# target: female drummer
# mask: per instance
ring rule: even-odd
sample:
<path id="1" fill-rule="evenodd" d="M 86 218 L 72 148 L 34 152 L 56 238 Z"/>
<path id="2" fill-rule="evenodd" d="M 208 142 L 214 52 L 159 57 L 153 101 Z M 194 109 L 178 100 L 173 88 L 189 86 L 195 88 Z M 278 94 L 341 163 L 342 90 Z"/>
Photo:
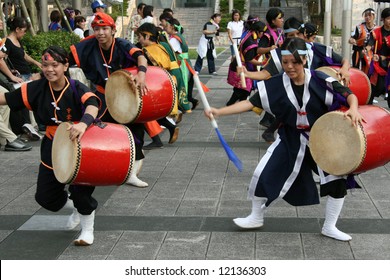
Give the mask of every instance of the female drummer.
<path id="1" fill-rule="evenodd" d="M 69 185 L 70 197 L 65 189 L 65 184 L 60 183 L 54 176 L 51 159 L 53 138 L 58 125 L 63 122 L 76 122 L 69 125 L 70 138 L 75 141 L 81 138 L 86 130 L 92 123 L 97 116 L 99 99 L 83 84 L 76 80 L 70 80 L 65 75 L 68 68 L 68 56 L 65 50 L 56 46 L 52 46 L 43 51 L 42 58 L 42 64 L 43 78 L 32 82 L 23 84 L 22 87 L 12 92 L 0 92 L 0 105 L 8 104 L 11 109 L 16 110 L 27 108 L 35 112 L 39 122 L 46 126 L 46 133 L 41 144 L 41 162 L 39 169 L 35 199 L 45 209 L 56 212 L 65 207 L 77 208 L 69 218 L 68 227 L 73 228 L 81 222 L 82 232 L 78 239 L 74 241 L 76 245 L 91 245 L 94 239 L 93 231 L 95 210 L 98 203 L 92 196 L 95 187 Z"/>
<path id="2" fill-rule="evenodd" d="M 350 117 L 355 126 L 363 119 L 358 110 L 358 102 L 356 97 L 346 88 L 339 85 L 333 94 L 318 85 L 318 81 L 328 77 L 319 72 L 314 79 L 310 71 L 304 68 L 307 58 L 307 50 L 305 41 L 299 38 L 289 38 L 282 44 L 282 65 L 284 73 L 257 84 L 259 92 L 250 98 L 230 106 L 218 109 L 212 108 L 205 113 L 209 118 L 211 114 L 216 117 L 250 111 L 254 106 L 260 107 L 274 115 L 282 121 L 283 125 L 279 130 L 280 137 L 269 147 L 266 154 L 259 163 L 253 175 L 248 192 L 248 198 L 252 200 L 252 211 L 250 215 L 244 218 L 237 218 L 233 220 L 238 227 L 249 229 L 262 227 L 264 222 L 263 217 L 268 206 L 280 196 L 293 206 L 319 204 L 318 192 L 312 174 L 317 167 L 311 156 L 308 141 L 311 127 L 320 116 L 326 113 L 337 99 L 344 97 L 350 107 L 345 113 L 345 117 Z M 322 231 L 323 235 L 343 241 L 352 240 L 349 235 L 338 230 L 335 225 L 342 208 L 347 187 L 346 179 L 341 177 L 329 176 L 318 168 L 321 179 L 321 196 L 328 196 L 326 208 L 325 221 Z"/>

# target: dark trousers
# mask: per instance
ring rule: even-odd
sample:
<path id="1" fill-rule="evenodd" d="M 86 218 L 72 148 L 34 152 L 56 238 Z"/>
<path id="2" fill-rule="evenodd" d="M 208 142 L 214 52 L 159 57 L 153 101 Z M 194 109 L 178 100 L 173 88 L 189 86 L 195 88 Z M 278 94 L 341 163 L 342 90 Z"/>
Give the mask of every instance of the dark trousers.
<path id="1" fill-rule="evenodd" d="M 211 73 L 215 72 L 215 63 L 213 53 L 213 49 L 209 49 L 208 48 L 206 57 L 207 59 L 208 65 L 208 69 L 209 73 Z M 203 59 L 198 55 L 195 65 L 195 71 L 200 72 L 202 68 L 203 63 Z"/>
<path id="2" fill-rule="evenodd" d="M 53 170 L 46 167 L 42 164 L 40 164 L 35 198 L 39 205 L 48 210 L 55 212 L 59 211 L 65 204 L 67 200 L 68 194 L 65 188 L 65 184 L 60 183 L 55 177 Z M 70 197 L 72 200 L 79 213 L 83 215 L 89 215 L 97 208 L 98 202 L 91 196 L 95 188 L 96 187 L 90 186 L 69 185 Z"/>
<path id="3" fill-rule="evenodd" d="M 226 106 L 232 105 L 238 101 L 242 101 L 247 99 L 250 93 L 247 91 L 246 90 L 234 87 L 232 95 L 229 100 L 226 104 Z"/>
<path id="4" fill-rule="evenodd" d="M 11 111 L 10 114 L 10 118 L 9 120 L 12 131 L 17 135 L 23 134 L 22 127 L 25 123 L 31 124 L 31 122 L 29 113 L 28 109 L 24 108 L 21 110 L 15 111 Z"/>

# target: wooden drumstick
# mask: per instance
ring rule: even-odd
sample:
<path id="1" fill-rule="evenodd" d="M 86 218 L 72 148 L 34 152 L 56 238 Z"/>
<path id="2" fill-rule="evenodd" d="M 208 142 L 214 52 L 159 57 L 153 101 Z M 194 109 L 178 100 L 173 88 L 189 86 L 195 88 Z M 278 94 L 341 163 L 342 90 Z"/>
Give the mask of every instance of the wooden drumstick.
<path id="1" fill-rule="evenodd" d="M 235 43 L 234 41 L 233 43 L 233 47 L 236 58 L 237 64 L 238 67 L 242 67 L 242 64 L 239 52 L 236 44 Z M 244 72 L 241 72 L 240 75 L 241 80 L 241 84 L 243 88 L 247 88 L 246 87 L 245 75 Z"/>

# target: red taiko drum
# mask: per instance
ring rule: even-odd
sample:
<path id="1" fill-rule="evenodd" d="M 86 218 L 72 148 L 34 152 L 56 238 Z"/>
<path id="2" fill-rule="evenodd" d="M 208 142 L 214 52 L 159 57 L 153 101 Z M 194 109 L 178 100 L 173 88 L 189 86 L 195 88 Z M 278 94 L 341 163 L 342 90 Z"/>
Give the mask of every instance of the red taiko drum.
<path id="1" fill-rule="evenodd" d="M 371 86 L 370 81 L 367 76 L 364 72 L 356 68 L 349 68 L 350 79 L 350 83 L 348 86 L 355 95 L 357 96 L 359 105 L 365 105 L 369 102 L 371 95 Z M 341 68 L 338 66 L 327 66 L 323 67 L 320 67 L 315 70 L 320 71 L 338 80 L 337 71 Z"/>
<path id="2" fill-rule="evenodd" d="M 140 91 L 136 87 L 134 79 L 138 72 L 137 68 L 130 68 L 118 70 L 111 74 L 107 81 L 105 89 L 105 96 L 108 110 L 112 117 L 118 122 L 123 124 L 132 123 L 142 123 L 162 118 L 170 114 L 174 107 L 176 100 L 176 89 L 173 78 L 167 71 L 162 68 L 149 65 L 146 74 L 146 85 L 148 89 L 148 93 L 142 97 Z"/>
<path id="3" fill-rule="evenodd" d="M 58 127 L 54 136 L 52 150 L 52 162 L 55 176 L 60 183 L 68 184 L 96 186 L 121 185 L 126 182 L 129 177 L 135 161 L 135 147 L 132 134 L 128 128 L 124 125 L 108 123 L 97 123 L 90 126 L 86 131 L 80 140 L 71 141 L 69 137 L 69 132 L 67 129 L 70 123 L 62 123 Z"/>
<path id="4" fill-rule="evenodd" d="M 359 107 L 359 111 L 366 121 L 361 123 L 358 127 L 354 127 L 350 118 L 344 118 L 344 109 L 327 113 L 320 117 L 314 124 L 310 132 L 309 143 L 310 150 L 314 160 L 322 170 L 333 175 L 345 175 L 353 173 L 357 174 L 377 167 L 382 166 L 390 161 L 390 147 L 388 144 L 390 137 L 390 113 L 385 109 L 381 107 L 370 105 L 364 105 Z"/>

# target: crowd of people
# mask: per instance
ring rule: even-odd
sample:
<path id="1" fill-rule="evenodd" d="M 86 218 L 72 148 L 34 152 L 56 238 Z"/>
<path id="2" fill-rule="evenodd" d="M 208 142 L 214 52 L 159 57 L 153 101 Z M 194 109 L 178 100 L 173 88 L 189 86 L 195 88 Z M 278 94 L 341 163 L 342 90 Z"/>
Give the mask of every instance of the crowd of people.
<path id="1" fill-rule="evenodd" d="M 70 27 L 82 40 L 67 50 L 53 45 L 42 51 L 41 61 L 35 61 L 24 50 L 20 40 L 27 31 L 28 23 L 24 18 L 15 17 L 9 20 L 10 33 L 0 47 L 0 71 L 17 87 L 0 89 L 0 138 L 7 151 L 29 151 L 32 147 L 16 135 L 26 133 L 30 140 L 41 140 L 41 157 L 35 199 L 43 208 L 56 212 L 63 208 L 74 209 L 68 221 L 68 227 L 73 228 L 81 224 L 81 233 L 74 243 L 81 246 L 93 244 L 95 211 L 99 202 L 93 197 L 94 186 L 86 187 L 75 184 L 68 186 L 58 181 L 53 172 L 51 153 L 55 131 L 62 122 L 73 122 L 68 129 L 72 140 L 80 139 L 95 119 L 107 122 L 117 123 L 108 110 L 105 92 L 107 81 L 115 71 L 132 67 L 137 69 L 134 84 L 142 96 L 148 93 L 146 77 L 149 66 L 162 67 L 174 77 L 175 100 L 171 114 L 151 122 L 126 124 L 135 138 L 135 161 L 126 185 L 145 189 L 149 184 L 139 178 L 145 150 L 159 149 L 165 146 L 160 136 L 161 130 L 153 130 L 154 125 L 163 126 L 169 131 L 169 144 L 174 143 L 179 136 L 179 124 L 183 116 L 190 114 L 199 104 L 199 100 L 193 97 L 194 77 L 202 70 L 203 58 L 207 58 L 209 74 L 216 75 L 214 38 L 219 35 L 221 14 L 213 14 L 208 22 L 204 24 L 197 51 L 198 55 L 194 68 L 189 58 L 188 46 L 183 28 L 171 9 L 165 9 L 156 23 L 153 6 L 140 3 L 130 25 L 133 41 L 115 37 L 116 25 L 111 16 L 105 13 L 106 6 L 101 0 L 91 3 L 93 15 L 88 22 L 70 6 L 64 10 Z M 345 117 L 350 118 L 355 126 L 365 119 L 359 114 L 357 98 L 348 87 L 349 81 L 349 59 L 341 57 L 327 46 L 314 42 L 319 27 L 292 17 L 285 20 L 283 11 L 278 8 L 269 8 L 264 22 L 253 14 L 243 21 L 240 11 L 233 9 L 227 28 L 231 51 L 231 62 L 229 66 L 228 83 L 233 85 L 233 92 L 225 107 L 218 109 L 213 107 L 204 113 L 208 118 L 262 109 L 266 112 L 260 124 L 268 127 L 262 137 L 272 144 L 257 166 L 248 189 L 248 197 L 252 203 L 251 213 L 247 217 L 234 219 L 234 223 L 241 228 L 250 229 L 263 227 L 264 213 L 276 199 L 282 198 L 294 206 L 319 204 L 319 196 L 327 197 L 325 219 L 321 234 L 342 241 L 351 241 L 351 236 L 337 229 L 336 223 L 342 208 L 349 184 L 345 176 L 333 176 L 321 170 L 311 156 L 308 141 L 310 128 L 319 117 L 331 110 L 341 99 L 349 109 L 345 111 Z M 364 10 L 365 23 L 357 27 L 349 42 L 354 45 L 353 67 L 361 68 L 370 78 L 374 96 L 385 94 L 390 83 L 388 79 L 388 37 L 390 30 L 390 7 L 382 11 L 383 26 L 376 29 L 372 22 L 375 12 L 371 9 Z M 68 68 L 75 65 L 80 68 L 93 85 L 92 89 L 66 75 Z M 54 10 L 50 15 L 49 29 L 53 31 L 68 31 L 58 10 Z M 315 70 L 320 67 L 337 65 L 339 80 Z M 320 176 L 320 195 L 313 177 L 313 172 Z M 145 130 L 153 140 L 149 145 L 144 145 Z M 37 74 L 31 72 L 30 64 L 36 65 L 42 72 Z M 322 84 L 332 84 L 332 95 Z M 247 85 L 242 84 L 239 76 L 243 73 Z M 11 121 L 11 114 L 17 115 L 17 121 Z M 236 57 L 234 45 L 238 48 L 240 56 Z M 37 130 L 45 131 L 43 137 Z"/>

